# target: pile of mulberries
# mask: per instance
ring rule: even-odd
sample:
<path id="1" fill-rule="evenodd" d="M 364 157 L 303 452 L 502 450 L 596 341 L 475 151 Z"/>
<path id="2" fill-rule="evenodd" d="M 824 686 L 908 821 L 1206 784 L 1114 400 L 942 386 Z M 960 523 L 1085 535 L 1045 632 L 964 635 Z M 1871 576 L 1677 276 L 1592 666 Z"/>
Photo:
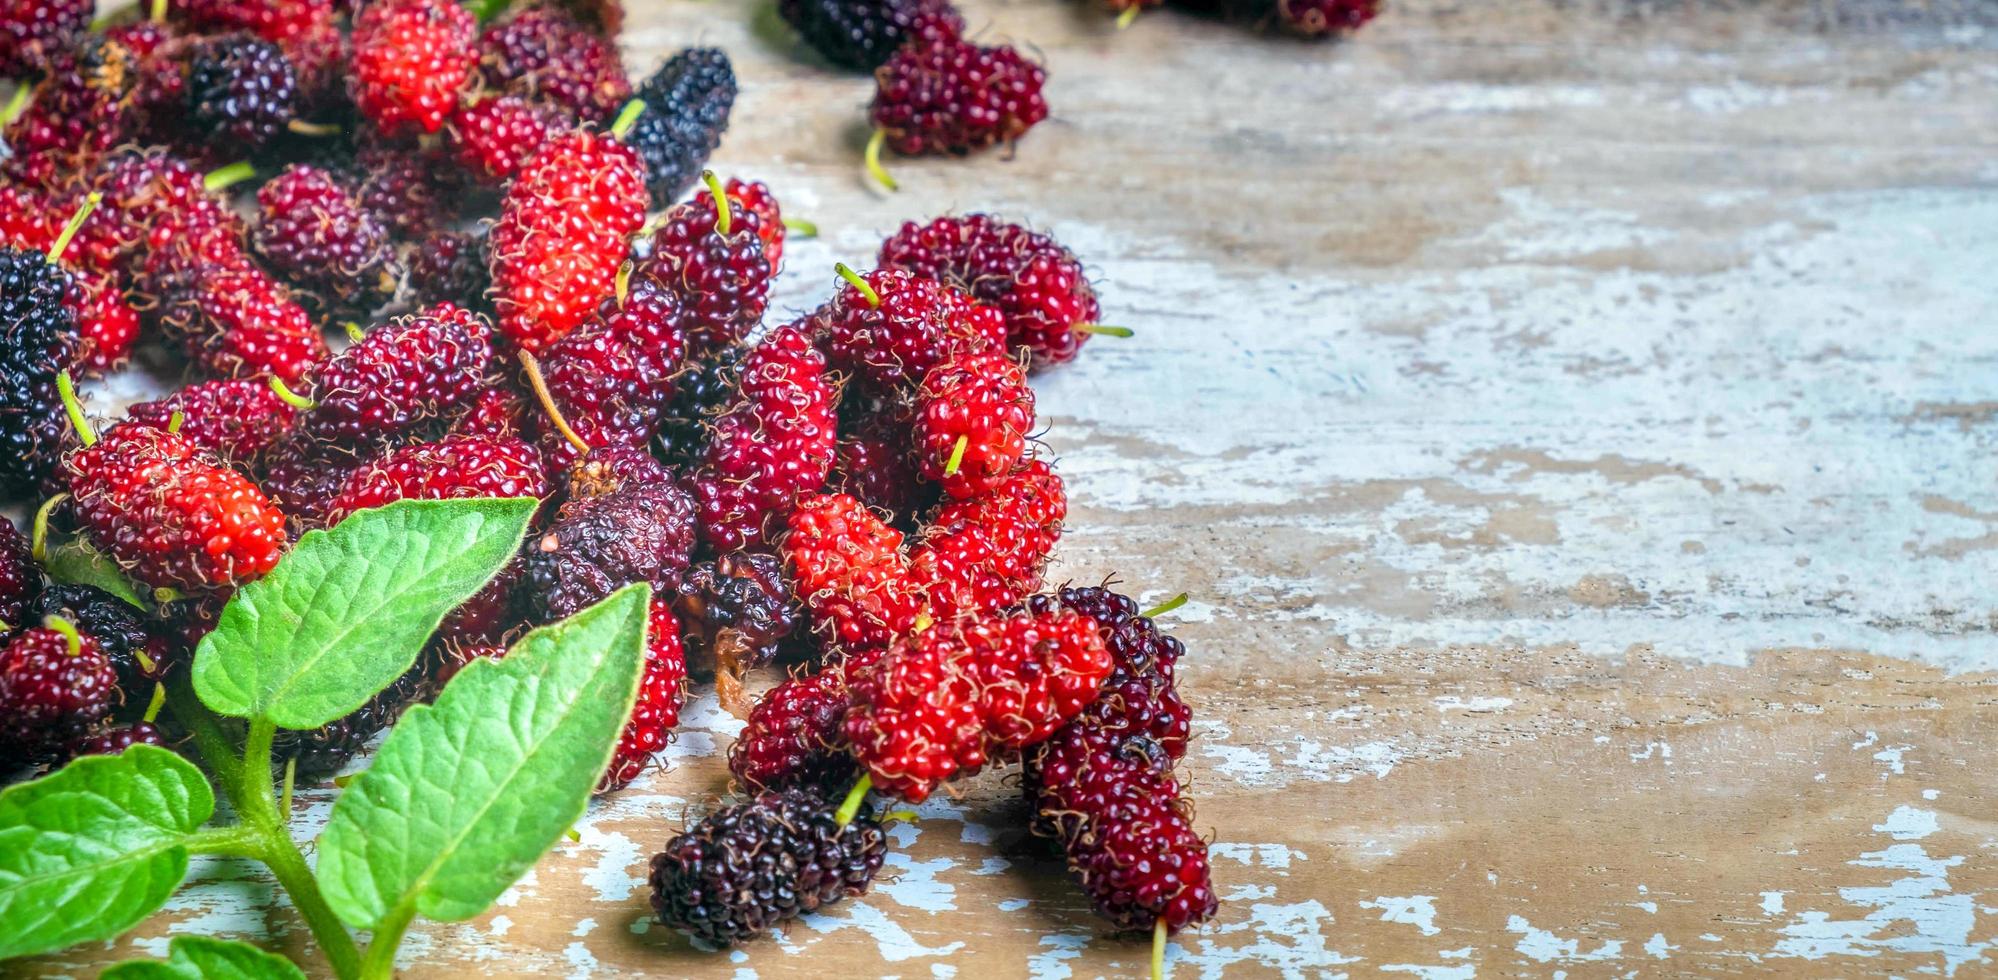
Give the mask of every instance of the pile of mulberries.
<path id="1" fill-rule="evenodd" d="M 1184 752 L 1188 717 L 1171 679 L 1179 648 L 1127 601 L 1100 590 L 1046 591 L 1068 497 L 1045 446 L 1030 373 L 1070 361 L 1105 325 L 1085 264 L 1047 232 L 980 213 L 906 224 L 882 245 L 874 268 L 824 270 L 825 301 L 792 317 L 769 315 L 789 236 L 810 234 L 766 183 L 709 169 L 736 110 L 740 80 L 722 49 L 690 47 L 633 76 L 620 59 L 621 12 L 612 0 L 526 0 L 487 19 L 454 0 L 174 0 L 154 20 L 120 12 L 98 27 L 70 0 L 0 0 L 0 71 L 24 80 L 0 154 L 0 502 L 34 515 L 26 530 L 0 519 L 0 778 L 141 744 L 179 748 L 186 734 L 158 706 L 236 591 L 272 571 L 300 537 L 400 500 L 535 498 L 535 523 L 504 572 L 448 615 L 414 668 L 345 719 L 278 737 L 273 754 L 310 780 L 333 774 L 472 659 L 502 657 L 519 637 L 641 581 L 653 589 L 643 681 L 598 791 L 615 792 L 658 768 L 696 684 L 747 723 L 728 755 L 737 798 L 672 840 L 651 866 L 658 918 L 714 945 L 736 944 L 872 885 L 890 843 L 874 805 L 923 798 L 984 770 L 1020 767 L 1035 831 L 1054 840 L 1083 889 L 1117 928 L 1179 930 L 1214 912 L 1204 850 L 1173 766 Z M 1048 115 L 1044 66 L 1009 45 L 983 43 L 948 0 L 783 0 L 778 11 L 834 66 L 875 75 L 872 152 L 957 155 L 1015 144 Z M 1268 13 L 1315 31 L 1351 29 L 1375 9 L 1357 0 L 1296 0 Z M 135 362 L 183 384 L 118 412 L 101 408 Z M 62 549 L 97 557 L 91 582 L 67 581 Z"/>

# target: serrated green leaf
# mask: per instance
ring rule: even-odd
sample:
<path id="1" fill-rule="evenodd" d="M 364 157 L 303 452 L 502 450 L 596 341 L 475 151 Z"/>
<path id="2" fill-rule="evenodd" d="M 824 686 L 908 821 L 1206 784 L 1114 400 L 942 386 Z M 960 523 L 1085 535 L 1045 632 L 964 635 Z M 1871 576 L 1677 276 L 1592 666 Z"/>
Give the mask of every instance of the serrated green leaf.
<path id="1" fill-rule="evenodd" d="M 57 545 L 49 550 L 44 569 L 51 579 L 59 583 L 95 586 L 142 610 L 150 611 L 151 605 L 116 562 L 94 548 L 85 540 L 78 538 Z"/>
<path id="2" fill-rule="evenodd" d="M 112 965 L 99 975 L 99 980 L 305 980 L 305 974 L 289 960 L 243 943 L 196 936 L 177 936 L 170 941 L 168 960 L 131 960 Z"/>
<path id="3" fill-rule="evenodd" d="M 213 791 L 198 768 L 166 749 L 141 744 L 115 756 L 86 756 L 47 776 L 0 791 L 0 959 L 41 953 L 120 934 L 161 906 L 182 880 L 188 865 L 187 837 L 213 815 Z"/>
<path id="4" fill-rule="evenodd" d="M 401 501 L 355 514 L 332 529 L 307 533 L 269 575 L 244 587 L 223 610 L 216 629 L 199 644 L 192 674 L 196 693 L 211 709 L 229 716 L 266 719 L 283 728 L 312 729 L 349 714 L 408 670 L 445 615 L 480 589 L 515 553 L 539 502 L 531 498 Z"/>
<path id="5" fill-rule="evenodd" d="M 319 843 L 318 876 L 329 904 L 342 919 L 358 928 L 375 928 L 394 914 L 415 911 L 440 922 L 468 919 L 482 912 L 580 817 L 634 702 L 643 661 L 649 590 L 641 584 L 625 588 L 572 618 L 531 632 L 501 660 L 476 660 L 457 675 L 432 706 L 412 708 L 386 739 L 371 765 L 340 797 Z"/>

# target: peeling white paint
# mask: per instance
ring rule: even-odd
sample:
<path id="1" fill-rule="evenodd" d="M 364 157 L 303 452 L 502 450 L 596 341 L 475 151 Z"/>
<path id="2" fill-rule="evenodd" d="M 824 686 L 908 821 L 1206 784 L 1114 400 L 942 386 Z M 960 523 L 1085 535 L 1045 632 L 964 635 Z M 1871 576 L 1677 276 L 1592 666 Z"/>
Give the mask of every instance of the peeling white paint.
<path id="1" fill-rule="evenodd" d="M 1581 948 L 1581 941 L 1576 939 L 1564 939 L 1547 930 L 1534 927 L 1522 916 L 1512 915 L 1508 917 L 1507 931 L 1523 935 L 1514 948 L 1520 953 L 1540 963 L 1555 962 L 1571 963 L 1614 960 L 1619 958 L 1623 944 L 1621 940 L 1606 940 L 1595 950 L 1584 952 Z"/>
<path id="2" fill-rule="evenodd" d="M 1361 908 L 1381 911 L 1380 921 L 1414 925 L 1422 935 L 1431 936 L 1438 934 L 1441 930 L 1434 925 L 1436 910 L 1434 906 L 1435 896 L 1416 895 L 1404 897 L 1381 896 L 1371 901 L 1359 902 Z"/>
<path id="3" fill-rule="evenodd" d="M 1761 895 L 1760 909 L 1766 914 L 1771 915 L 1781 914 L 1784 910 L 1784 891 L 1763 891 Z"/>

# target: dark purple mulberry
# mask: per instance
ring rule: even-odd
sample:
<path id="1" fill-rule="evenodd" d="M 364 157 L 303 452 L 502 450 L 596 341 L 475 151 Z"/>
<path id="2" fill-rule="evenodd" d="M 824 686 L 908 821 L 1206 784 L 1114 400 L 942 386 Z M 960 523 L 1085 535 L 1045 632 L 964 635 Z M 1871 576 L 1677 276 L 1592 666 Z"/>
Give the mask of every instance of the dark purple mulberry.
<path id="1" fill-rule="evenodd" d="M 673 484 L 629 484 L 610 494 L 566 503 L 551 528 L 525 545 L 523 599 L 539 622 L 549 622 L 573 615 L 625 585 L 648 581 L 657 593 L 673 593 L 689 563 L 696 533 L 692 498 Z"/>
<path id="2" fill-rule="evenodd" d="M 305 295 L 318 298 L 321 310 L 365 313 L 383 305 L 397 290 L 402 271 L 384 226 L 326 171 L 302 165 L 289 168 L 258 190 L 259 218 L 252 235 L 253 244 L 272 269 L 286 276 Z"/>
<path id="3" fill-rule="evenodd" d="M 651 862 L 652 902 L 659 921 L 720 947 L 750 939 L 775 926 L 849 896 L 864 894 L 881 868 L 886 852 L 886 834 L 871 816 L 858 816 L 843 828 L 834 818 L 832 804 L 810 791 L 794 790 L 761 794 L 747 802 L 718 811 L 674 839 Z"/>
<path id="4" fill-rule="evenodd" d="M 624 139 L 641 157 L 646 171 L 648 188 L 654 208 L 668 207 L 691 186 L 726 131 L 738 84 L 727 55 L 718 48 L 689 48 L 672 57 L 640 87 L 636 94 L 646 105 Z"/>
<path id="5" fill-rule="evenodd" d="M 39 253 L 13 248 L 0 249 L 0 499 L 18 498 L 34 492 L 49 478 L 70 433 L 56 390 L 55 377 L 72 358 L 80 342 L 75 317 L 62 300 L 71 283 L 70 277 Z"/>
<path id="6" fill-rule="evenodd" d="M 963 30 L 963 19 L 947 0 L 780 0 L 778 12 L 813 49 L 837 66 L 857 72 L 871 73 L 888 59 L 910 35 L 920 15 L 942 16 L 957 30 Z"/>
<path id="7" fill-rule="evenodd" d="M 796 631 L 801 614 L 777 557 L 758 552 L 742 552 L 695 564 L 686 574 L 673 601 L 690 673 L 699 677 L 723 671 L 738 677 L 742 672 L 771 663 L 781 644 Z"/>
<path id="8" fill-rule="evenodd" d="M 189 51 L 185 73 L 187 124 L 195 130 L 196 141 L 219 152 L 236 153 L 259 149 L 280 133 L 293 118 L 298 85 L 294 67 L 276 44 L 245 34 L 202 39 Z"/>

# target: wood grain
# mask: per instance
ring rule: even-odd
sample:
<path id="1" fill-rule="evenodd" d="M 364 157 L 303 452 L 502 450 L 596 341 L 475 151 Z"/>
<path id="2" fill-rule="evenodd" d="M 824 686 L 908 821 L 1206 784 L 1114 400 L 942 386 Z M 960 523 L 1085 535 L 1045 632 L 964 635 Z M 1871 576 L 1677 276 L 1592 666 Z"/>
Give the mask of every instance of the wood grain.
<path id="1" fill-rule="evenodd" d="M 1299 45 L 1165 12 L 1119 34 L 1086 5 L 1040 0 L 967 5 L 985 35 L 1031 41 L 1048 59 L 1055 116 L 1008 156 L 896 163 L 902 195 L 871 190 L 856 166 L 869 87 L 804 59 L 764 10 L 721 0 L 633 3 L 628 60 L 639 71 L 688 42 L 723 45 L 745 84 L 720 165 L 765 179 L 827 235 L 789 248 L 779 305 L 804 311 L 830 291 L 832 261 L 864 263 L 895 224 L 952 209 L 991 209 L 1046 225 L 1093 261 L 1110 320 L 1139 328 L 1036 385 L 1075 505 L 1058 578 L 1121 581 L 1146 598 L 1193 592 L 1177 619 L 1199 738 L 1186 767 L 1226 902 L 1216 923 L 1173 944 L 1173 976 L 1853 975 L 1998 973 L 1998 673 L 1991 581 L 1998 530 L 1998 7 L 1980 0 L 1699 2 L 1404 0 L 1348 44 Z M 709 953 L 646 921 L 645 857 L 722 791 L 733 720 L 698 702 L 663 771 L 609 802 L 492 912 L 466 925 L 420 925 L 407 948 L 407 976 L 1135 976 L 1145 946 L 1109 935 L 1032 839 L 1009 781 L 987 776 L 898 830 L 887 884 L 748 950 Z M 247 869 L 220 864 L 154 922 L 107 946 L 16 967 L 21 976 L 76 974 L 190 931 L 263 939 L 309 957 L 304 931 Z"/>

